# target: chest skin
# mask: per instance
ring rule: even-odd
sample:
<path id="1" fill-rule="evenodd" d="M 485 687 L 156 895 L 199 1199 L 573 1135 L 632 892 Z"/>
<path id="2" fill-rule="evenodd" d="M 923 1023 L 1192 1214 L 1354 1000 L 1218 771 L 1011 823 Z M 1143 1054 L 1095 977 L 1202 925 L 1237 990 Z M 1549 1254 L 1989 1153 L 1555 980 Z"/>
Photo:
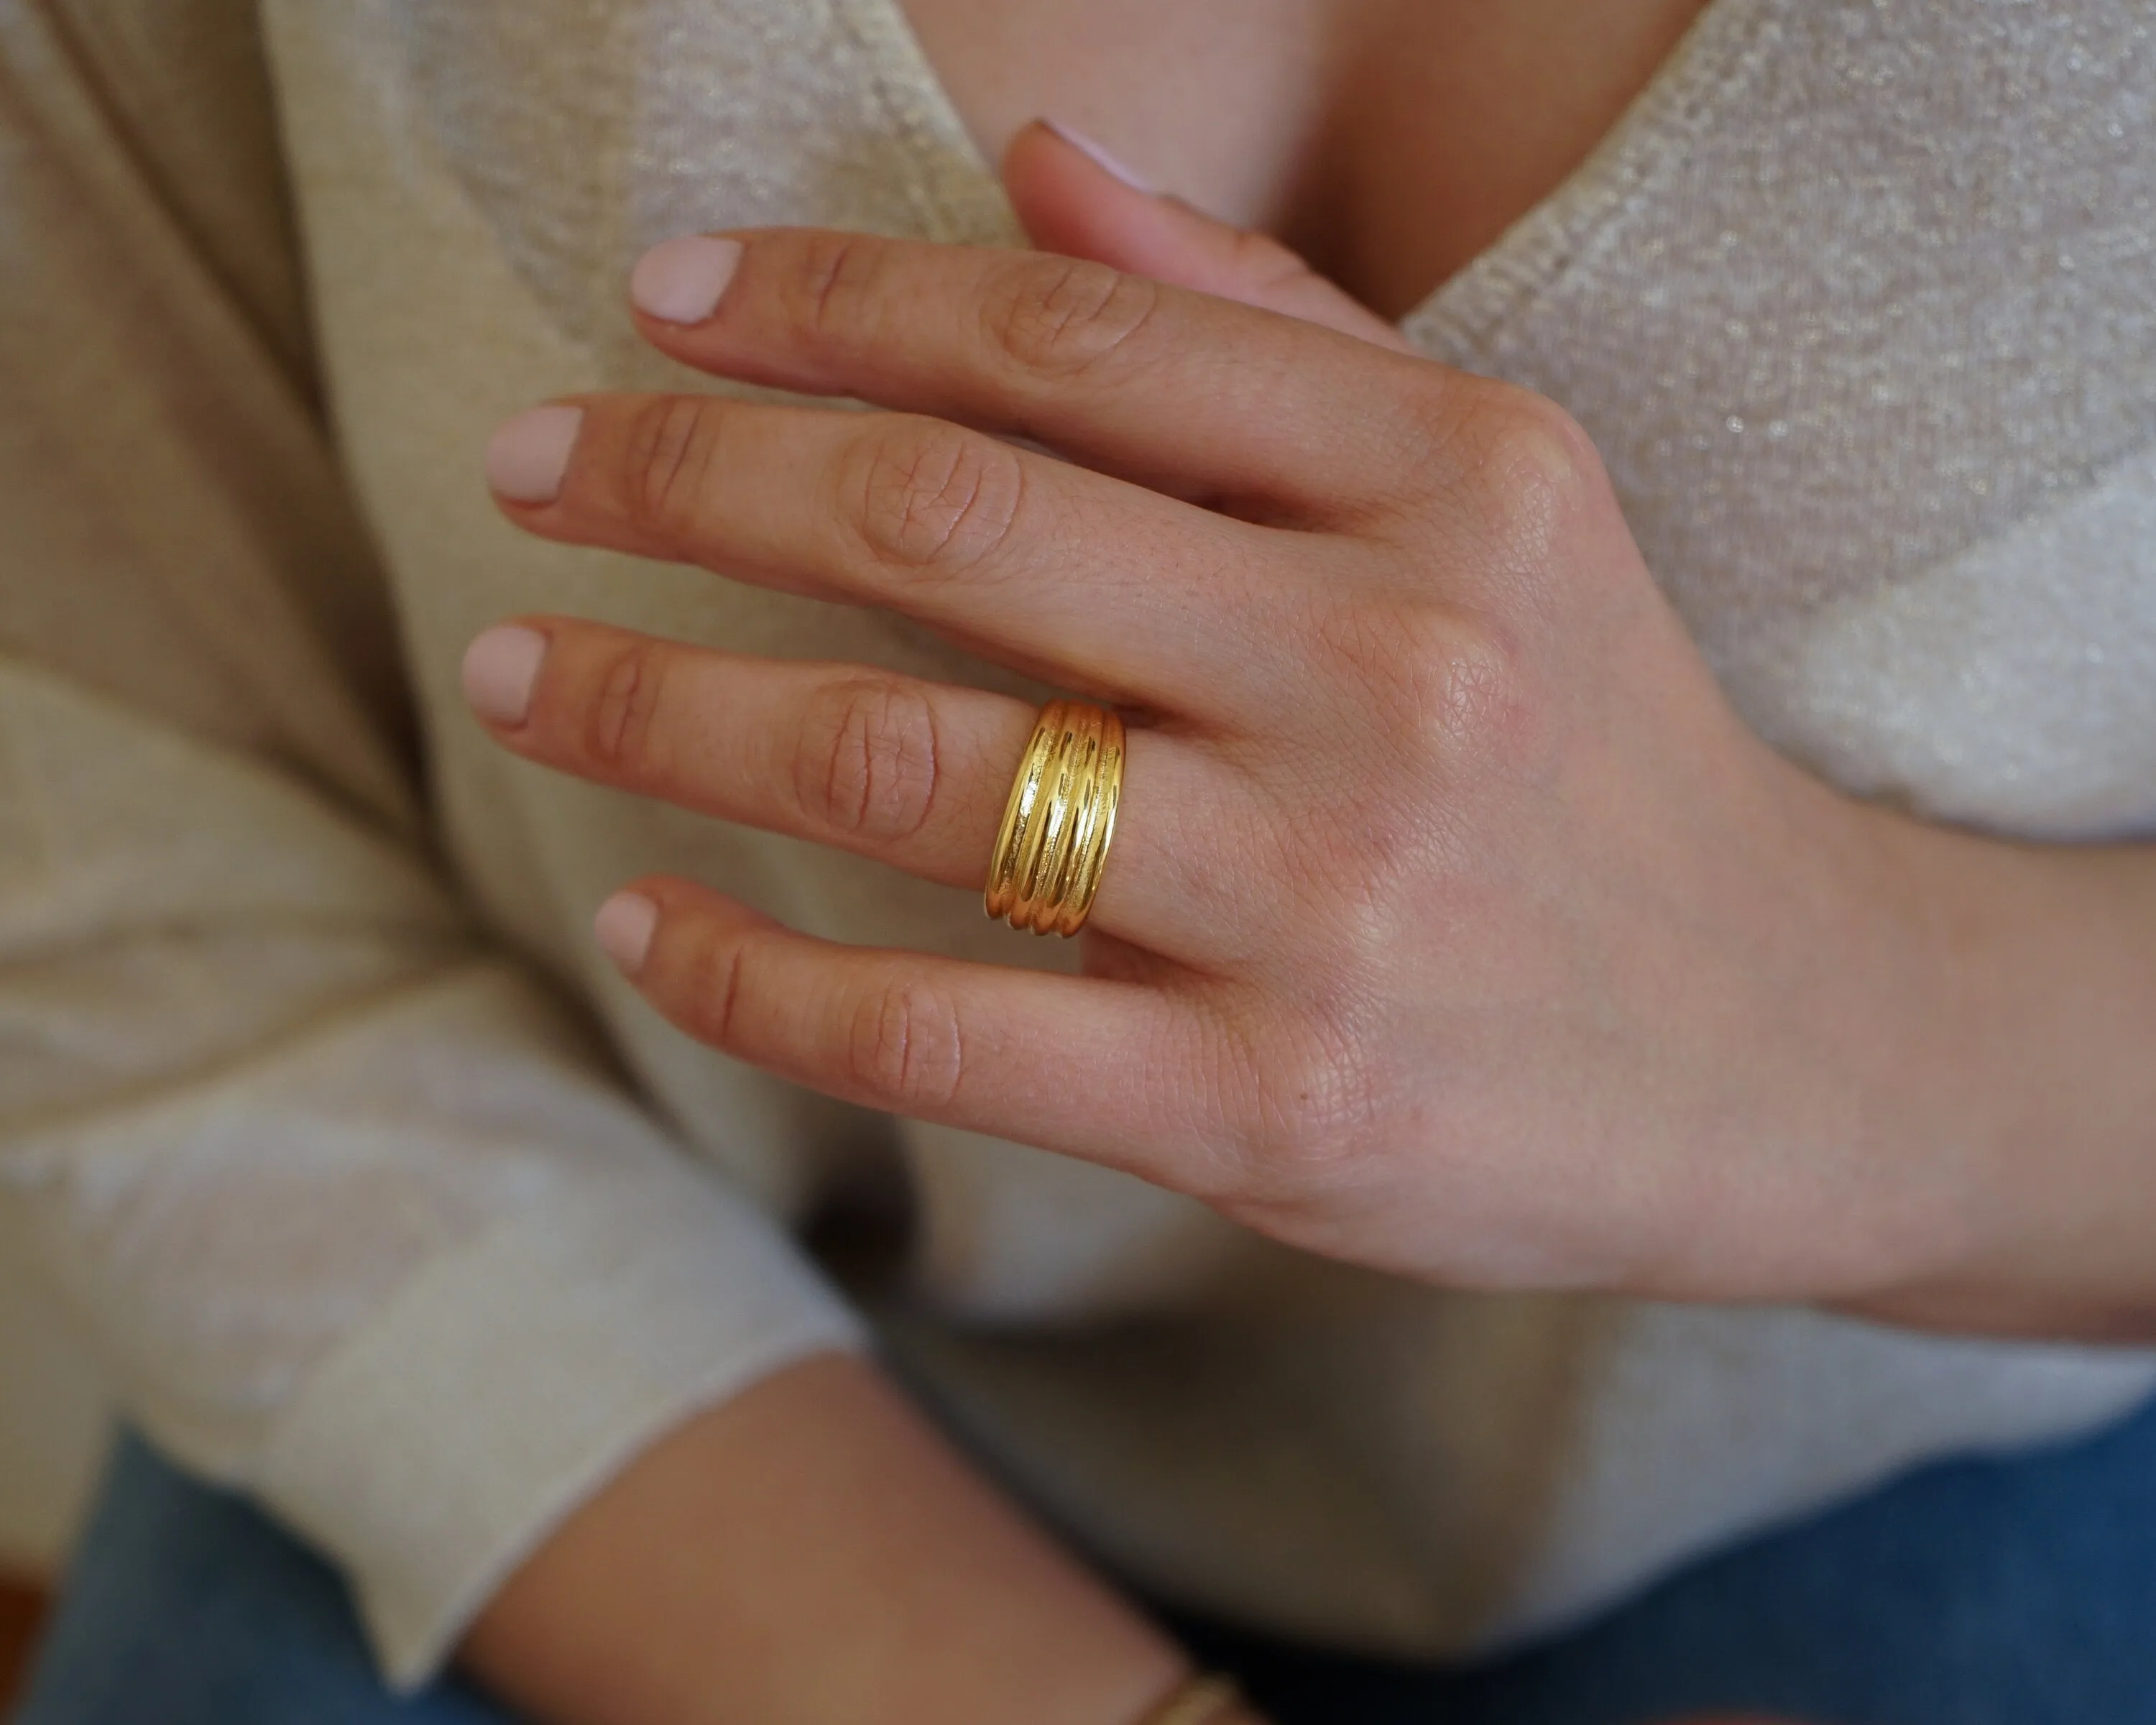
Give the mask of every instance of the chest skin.
<path id="1" fill-rule="evenodd" d="M 1027 119 L 1046 115 L 1086 130 L 1158 184 L 1224 218 L 1277 234 L 1379 313 L 1398 317 L 1457 271 L 1563 180 L 1588 156 L 1660 66 L 1708 0 L 902 0 L 923 48 L 967 126 L 993 155 Z"/>

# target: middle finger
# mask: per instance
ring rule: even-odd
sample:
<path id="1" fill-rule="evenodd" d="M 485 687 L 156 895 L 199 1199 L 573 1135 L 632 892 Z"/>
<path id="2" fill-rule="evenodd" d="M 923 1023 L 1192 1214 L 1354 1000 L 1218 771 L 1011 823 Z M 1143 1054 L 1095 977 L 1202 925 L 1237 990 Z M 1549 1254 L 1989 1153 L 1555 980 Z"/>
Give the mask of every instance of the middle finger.
<path id="1" fill-rule="evenodd" d="M 742 403 L 717 396 L 608 394 L 541 408 L 506 424 L 489 451 L 489 477 L 511 518 L 543 536 L 691 563 L 769 586 L 902 610 L 1016 667 L 1164 711 L 1220 719 L 1265 710 L 1277 701 L 1285 643 L 1296 638 L 1281 534 L 1196 509 L 1139 487 L 933 418 Z"/>

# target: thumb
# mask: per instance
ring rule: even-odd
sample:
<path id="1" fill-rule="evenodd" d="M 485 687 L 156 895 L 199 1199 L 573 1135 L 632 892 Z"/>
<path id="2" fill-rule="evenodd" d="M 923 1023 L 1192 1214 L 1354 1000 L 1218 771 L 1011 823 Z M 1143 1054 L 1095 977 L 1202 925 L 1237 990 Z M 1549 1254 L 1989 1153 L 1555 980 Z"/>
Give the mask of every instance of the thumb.
<path id="1" fill-rule="evenodd" d="M 1291 316 L 1395 350 L 1409 347 L 1400 333 L 1270 237 L 1219 222 L 1178 199 L 1152 191 L 1079 133 L 1040 120 L 1020 129 L 1006 151 L 1003 172 L 1009 195 L 1030 239 L 1043 249 L 1108 264 L 1120 270 Z"/>

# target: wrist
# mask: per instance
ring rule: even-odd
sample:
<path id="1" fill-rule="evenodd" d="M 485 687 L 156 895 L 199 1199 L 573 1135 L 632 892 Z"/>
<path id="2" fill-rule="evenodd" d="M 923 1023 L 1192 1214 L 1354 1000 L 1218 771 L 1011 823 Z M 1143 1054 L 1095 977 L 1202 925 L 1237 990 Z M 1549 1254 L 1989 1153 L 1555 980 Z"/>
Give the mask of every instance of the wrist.
<path id="1" fill-rule="evenodd" d="M 1855 1307 L 1935 1281 L 1975 1250 L 1966 1173 L 1951 1164 L 1965 1145 L 1966 1046 L 1959 942 L 1941 916 L 1943 832 L 1840 793 L 1779 757 L 1773 757 L 1772 844 L 1750 859 L 1755 886 L 1745 1005 L 1727 1014 L 1736 1040 L 1701 1034 L 1725 1088 L 1702 1141 L 1716 1163 L 1751 1162 L 1758 1177 L 1712 1192 L 1733 1209 L 1688 1219 L 1691 1238 L 1721 1253 L 1701 1281 L 1707 1297 L 1806 1301 Z"/>
<path id="2" fill-rule="evenodd" d="M 2156 1043 L 2156 851 L 2148 847 L 2020 844 L 1869 810 L 1893 886 L 1887 901 L 1897 937 L 1887 942 L 1910 983 L 1880 990 L 1897 1021 L 1871 1027 L 1902 1079 L 1887 1117 L 1882 1203 L 1896 1216 L 1897 1250 L 1870 1290 L 1838 1303 L 1865 1315 L 1917 1327 L 2010 1334 L 2145 1340 L 2156 1328 L 2156 1064 L 2147 1053 Z"/>
<path id="3" fill-rule="evenodd" d="M 914 1722 L 1024 1718 L 1038 1725 L 1132 1725 L 1190 1668 L 1180 1649 L 1052 1544 L 981 1480 L 872 1367 L 850 1357 L 822 1356 L 781 1369 L 661 1440 L 566 1522 L 503 1589 L 465 1644 L 465 1664 L 520 1712 L 552 1725 L 680 1725 L 723 1717 Z"/>

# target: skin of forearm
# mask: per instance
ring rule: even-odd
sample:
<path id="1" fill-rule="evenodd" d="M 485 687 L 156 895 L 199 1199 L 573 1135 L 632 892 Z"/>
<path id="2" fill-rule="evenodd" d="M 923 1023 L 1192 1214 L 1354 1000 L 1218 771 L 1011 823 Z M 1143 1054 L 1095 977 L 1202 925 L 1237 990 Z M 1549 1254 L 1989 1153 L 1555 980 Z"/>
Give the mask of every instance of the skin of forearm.
<path id="1" fill-rule="evenodd" d="M 461 1662 L 478 1680 L 539 1725 L 1133 1725 L 1189 1673 L 1187 1660 L 1169 1640 L 1053 1543 L 976 1474 L 870 1364 L 829 1354 L 783 1369 L 665 1437 L 575 1514 L 511 1579 L 465 1640 Z"/>
<path id="2" fill-rule="evenodd" d="M 2096 1341 L 2156 1340 L 2156 846 L 2020 845 L 1890 817 L 1905 869 L 1907 913 L 1932 977 L 1927 1022 L 1881 1027 L 1881 1045 L 1908 1050 L 1911 1153 L 1937 1160 L 1938 1200 L 1928 1245 L 1910 1255 L 1914 1275 L 1849 1309 L 1894 1323 L 1943 1330 Z"/>

